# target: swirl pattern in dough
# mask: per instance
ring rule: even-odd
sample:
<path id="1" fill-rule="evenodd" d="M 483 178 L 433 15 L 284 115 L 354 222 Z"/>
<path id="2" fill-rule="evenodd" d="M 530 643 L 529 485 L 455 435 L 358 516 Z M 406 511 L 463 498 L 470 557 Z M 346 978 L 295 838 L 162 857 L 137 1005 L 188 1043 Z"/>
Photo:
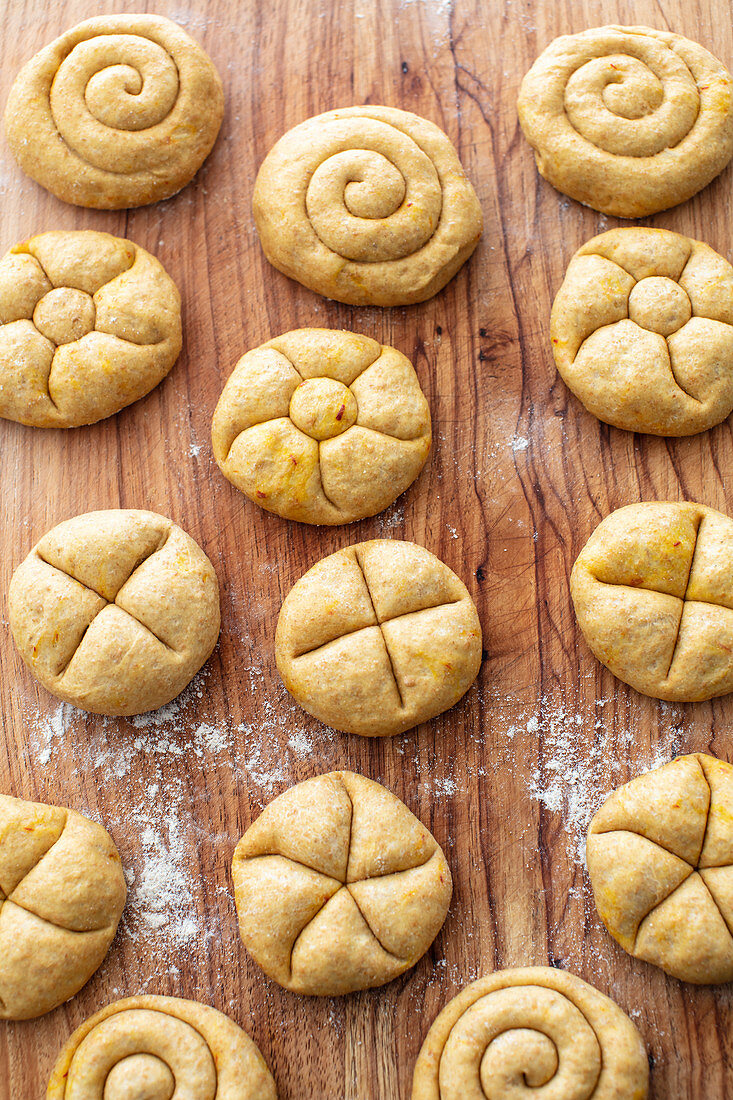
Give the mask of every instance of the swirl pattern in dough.
<path id="1" fill-rule="evenodd" d="M 196 1002 L 163 996 L 138 996 L 114 1002 L 91 1017 L 72 1034 L 58 1057 L 46 1093 L 46 1100 L 183 1100 L 278 1100 L 274 1081 L 256 1045 L 242 1029 L 220 1011 Z"/>
<path id="2" fill-rule="evenodd" d="M 363 106 L 332 111 L 307 120 L 284 135 L 268 154 L 258 173 L 254 195 L 255 220 L 265 254 L 274 267 L 326 297 L 352 304 L 390 306 L 426 301 L 443 288 L 474 250 L 482 232 L 482 215 L 478 200 L 447 135 L 432 123 L 408 112 L 381 106 Z"/>
<path id="3" fill-rule="evenodd" d="M 208 55 L 182 28 L 165 18 L 153 15 L 103 15 L 84 21 L 44 48 L 25 65 L 12 85 L 5 113 L 5 127 L 10 147 L 24 171 L 58 198 L 75 205 L 104 209 L 136 207 L 172 196 L 190 181 L 212 149 L 222 121 L 224 101 L 221 81 Z"/>
<path id="4" fill-rule="evenodd" d="M 639 218 L 681 203 L 702 189 L 727 165 L 733 155 L 733 79 L 723 65 L 699 44 L 672 33 L 645 27 L 608 26 L 558 38 L 542 53 L 523 80 L 518 105 L 521 126 L 535 153 L 538 170 L 556 189 L 597 210 L 620 217 Z"/>
<path id="5" fill-rule="evenodd" d="M 564 971 L 544 966 L 500 971 L 469 985 L 443 1009 L 428 1033 L 416 1063 L 411 1100 L 603 1100 L 645 1100 L 648 1094 L 649 1062 L 640 1036 L 630 1019 L 610 999 L 580 979 Z"/>

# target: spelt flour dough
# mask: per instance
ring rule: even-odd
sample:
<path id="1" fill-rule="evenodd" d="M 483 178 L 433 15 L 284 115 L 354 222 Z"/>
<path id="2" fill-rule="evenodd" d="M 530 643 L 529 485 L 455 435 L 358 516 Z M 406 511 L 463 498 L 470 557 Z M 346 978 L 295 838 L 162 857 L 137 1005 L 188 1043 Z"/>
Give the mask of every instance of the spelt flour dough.
<path id="1" fill-rule="evenodd" d="M 697 983 L 716 983 L 733 981 L 733 797 L 733 766 L 703 753 L 675 758 L 672 762 L 641 775 L 612 793 L 592 820 L 587 840 L 587 860 L 598 913 L 611 934 L 628 953 L 660 967 L 679 980 Z"/>
<path id="2" fill-rule="evenodd" d="M 665 230 L 622 227 L 591 239 L 573 257 L 552 309 L 551 334 L 555 364 L 567 385 L 593 415 L 619 428 L 666 436 L 683 436 L 703 431 L 723 421 L 733 409 L 733 267 L 706 244 Z"/>
<path id="3" fill-rule="evenodd" d="M 0 1017 L 4 1019 L 30 1019 L 48 1012 L 77 993 L 102 963 L 116 931 L 126 899 L 126 887 L 118 850 L 103 827 L 70 809 L 24 801 L 0 794 Z"/>
<path id="4" fill-rule="evenodd" d="M 13 575 L 9 595 L 10 626 L 20 654 L 36 678 L 54 695 L 84 710 L 108 715 L 133 715 L 158 708 L 179 694 L 209 657 L 217 641 L 220 623 L 218 579 L 208 558 L 189 536 L 164 516 L 142 510 L 108 510 L 84 514 L 57 525 L 40 540 Z"/>
<path id="5" fill-rule="evenodd" d="M 733 691 L 733 520 L 698 503 L 646 502 L 617 509 L 598 526 L 576 560 L 571 576 L 571 592 L 580 627 L 594 655 L 623 681 L 644 694 L 670 701 L 700 701 Z"/>
<path id="6" fill-rule="evenodd" d="M 416 1063 L 411 1100 L 501 1100 L 536 1095 L 546 1100 L 643 1100 L 648 1096 L 649 1065 L 643 1043 L 633 1023 L 613 1001 L 574 975 L 555 968 L 535 967 L 499 971 L 468 986 L 443 1009 L 428 1033 Z"/>
<path id="7" fill-rule="evenodd" d="M 445 920 L 452 892 L 452 881 L 447 862 L 437 842 L 400 800 L 380 785 L 352 772 L 333 772 L 299 783 L 271 802 L 239 841 L 233 860 L 235 897 L 242 940 L 258 964 L 279 984 L 300 994 L 339 995 L 387 983 L 414 965 L 428 949 Z"/>
<path id="8" fill-rule="evenodd" d="M 517 107 L 522 128 L 534 150 L 538 171 L 558 190 L 595 209 L 618 217 L 641 218 L 685 201 L 708 184 L 727 165 L 733 155 L 733 78 L 720 62 L 702 46 L 676 34 L 646 27 L 605 26 L 558 38 L 547 47 L 524 78 Z"/>
<path id="9" fill-rule="evenodd" d="M 278 1100 L 274 1081 L 254 1041 L 231 1019 L 215 1009 L 196 1002 L 163 996 L 137 996 L 114 1002 L 92 1016 L 73 1033 L 59 1055 L 48 1086 L 45 1100 L 188 1100 Z"/>
<path id="10" fill-rule="evenodd" d="M 162 16 L 142 14 L 99 15 L 78 25 L 45 47 L 24 66 L 11 88 L 4 119 L 8 142 L 23 171 L 60 199 L 79 206 L 106 209 L 136 207 L 172 196 L 190 181 L 212 149 L 222 121 L 224 102 L 221 81 L 209 57 L 182 28 Z"/>
<path id="11" fill-rule="evenodd" d="M 285 274 L 326 297 L 357 305 L 395 306 L 425 301 L 440 291 L 474 251 L 482 232 L 482 214 L 476 195 L 446 134 L 432 123 L 408 112 L 381 106 L 364 106 L 334 110 L 307 120 L 285 134 L 269 152 L 258 173 L 254 195 L 254 215 L 262 246 L 270 263 Z"/>
<path id="12" fill-rule="evenodd" d="M 12 248 L 0 261 L 0 416 L 35 427 L 71 427 L 93 423 L 114 413 L 147 394 L 168 374 L 181 349 L 180 293 L 157 259 L 132 242 L 94 231 L 58 231 L 41 234 Z"/>
<path id="13" fill-rule="evenodd" d="M 255 503 L 288 519 L 317 524 L 342 524 L 373 515 L 387 507 L 415 480 L 427 460 L 431 438 L 430 412 L 412 364 L 401 352 L 354 333 L 323 329 L 303 329 L 289 332 L 244 355 L 225 386 L 214 415 L 212 431 L 214 454 L 223 474 Z"/>
<path id="14" fill-rule="evenodd" d="M 476 609 L 465 586 L 447 566 L 421 546 L 397 540 L 374 540 L 348 547 L 319 561 L 295 584 L 282 605 L 276 631 L 276 662 L 286 688 L 304 709 L 334 729 L 369 736 L 385 736 L 400 733 L 449 709 L 464 695 L 477 676 L 481 664 L 482 636 Z"/>

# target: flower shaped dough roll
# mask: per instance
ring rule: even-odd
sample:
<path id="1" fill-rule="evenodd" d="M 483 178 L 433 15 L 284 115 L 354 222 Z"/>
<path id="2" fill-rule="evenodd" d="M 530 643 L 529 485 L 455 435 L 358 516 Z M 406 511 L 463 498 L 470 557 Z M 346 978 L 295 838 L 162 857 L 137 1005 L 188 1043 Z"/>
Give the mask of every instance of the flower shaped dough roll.
<path id="1" fill-rule="evenodd" d="M 44 233 L 14 247 L 0 261 L 0 416 L 36 427 L 71 427 L 93 423 L 116 412 L 147 394 L 171 369 L 181 349 L 180 293 L 157 259 L 132 242 L 94 231 L 60 231 Z"/>
<path id="2" fill-rule="evenodd" d="M 60 199 L 80 206 L 107 209 L 134 207 L 170 197 L 190 181 L 213 147 L 223 116 L 223 93 L 220 78 L 206 53 L 177 24 L 157 15 L 103 15 L 83 22 L 52 42 L 26 64 L 12 86 L 5 113 L 5 127 L 10 147 L 24 171 Z"/>
<path id="3" fill-rule="evenodd" d="M 354 333 L 322 329 L 301 329 L 283 335 L 243 356 L 226 384 L 213 418 L 212 435 L 215 458 L 226 477 L 257 504 L 286 518 L 319 524 L 347 523 L 377 513 L 393 502 L 417 477 L 427 458 L 431 437 L 430 413 L 413 367 L 401 352 Z"/>
<path id="4" fill-rule="evenodd" d="M 665 230 L 622 227 L 591 239 L 573 257 L 552 309 L 551 336 L 556 365 L 565 382 L 591 413 L 618 428 L 661 435 L 680 436 L 704 431 L 725 419 L 733 408 L 733 267 L 706 244 Z"/>
<path id="5" fill-rule="evenodd" d="M 255 220 L 266 257 L 276 268 L 324 296 L 352 304 L 390 306 L 426 301 L 442 289 L 476 248 L 482 229 L 482 216 L 477 197 L 447 136 L 434 124 L 411 113 L 383 106 L 362 106 L 332 111 L 307 120 L 285 134 L 270 151 L 258 173 L 254 195 Z"/>
<path id="6" fill-rule="evenodd" d="M 92 1016 L 74 1032 L 58 1056 L 45 1097 L 50 1100 L 178 1100 L 277 1100 L 274 1081 L 256 1045 L 242 1029 L 221 1012 L 197 1002 L 162 996 L 137 996 L 114 1002 Z"/>
<path id="7" fill-rule="evenodd" d="M 538 170 L 557 189 L 598 211 L 622 217 L 638 219 L 683 202 L 703 188 L 727 165 L 733 155 L 733 77 L 705 48 L 679 35 L 646 27 L 607 26 L 556 39 L 536 61 L 522 82 L 518 105 L 520 123 L 535 153 Z"/>
<path id="8" fill-rule="evenodd" d="M 642 1041 L 630 1019 L 610 999 L 574 975 L 551 967 L 502 970 L 469 985 L 443 1009 L 428 1033 L 414 1070 L 412 1100 L 528 1100 L 536 1095 L 544 1100 L 645 1100 L 648 1094 L 649 1065 Z"/>

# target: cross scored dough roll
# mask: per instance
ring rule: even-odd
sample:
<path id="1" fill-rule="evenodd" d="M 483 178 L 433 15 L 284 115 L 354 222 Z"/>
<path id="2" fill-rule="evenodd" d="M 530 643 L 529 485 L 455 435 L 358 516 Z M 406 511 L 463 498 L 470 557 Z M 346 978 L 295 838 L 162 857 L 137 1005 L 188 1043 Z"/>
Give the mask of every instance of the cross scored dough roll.
<path id="1" fill-rule="evenodd" d="M 213 147 L 222 120 L 224 104 L 221 81 L 209 57 L 183 29 L 168 19 L 153 14 L 103 15 L 81 23 L 44 48 L 24 66 L 11 88 L 4 119 L 9 146 L 25 172 L 58 198 L 79 206 L 107 209 L 135 207 L 172 196 L 190 181 Z"/>
<path id="2" fill-rule="evenodd" d="M 598 526 L 576 560 L 571 576 L 571 593 L 580 627 L 594 655 L 623 681 L 644 694 L 669 701 L 699 701 L 733 692 L 733 520 L 703 505 L 687 502 L 646 502 L 617 509 Z"/>
<path id="3" fill-rule="evenodd" d="M 703 753 L 681 757 L 636 778 L 612 793 L 591 821 L 587 843 L 587 861 L 598 913 L 611 934 L 627 952 L 659 967 L 680 980 L 697 983 L 716 983 L 733 981 L 733 766 Z"/>
<path id="4" fill-rule="evenodd" d="M 733 79 L 723 65 L 700 45 L 678 35 L 646 27 L 605 26 L 558 38 L 542 53 L 523 80 L 518 105 L 520 123 L 533 149 L 539 173 L 559 190 L 594 209 L 619 217 L 640 218 L 683 202 L 703 188 L 727 165 L 733 155 Z"/>
<path id="5" fill-rule="evenodd" d="M 115 935 L 126 899 L 126 887 L 118 850 L 103 827 L 70 809 L 38 804 L 0 794 L 0 1019 L 29 1019 L 46 1013 L 76 994 L 100 966 Z"/>
<path id="6" fill-rule="evenodd" d="M 286 133 L 268 154 L 259 171 L 254 192 L 255 221 L 266 257 L 278 270 L 328 298 L 359 305 L 395 306 L 425 301 L 441 290 L 475 249 L 482 231 L 482 215 L 478 200 L 447 135 L 434 124 L 411 113 L 383 106 L 358 106 L 329 112 L 309 119 Z"/>
<path id="7" fill-rule="evenodd" d="M 20 654 L 36 678 L 54 695 L 84 710 L 108 715 L 133 715 L 158 708 L 179 694 L 209 657 L 217 641 L 220 623 L 218 582 L 213 567 L 199 546 L 168 518 L 143 510 L 108 510 L 84 514 L 57 525 L 40 540 L 12 576 L 9 593 L 10 626 Z"/>
<path id="8" fill-rule="evenodd" d="M 132 242 L 94 231 L 56 231 L 42 234 L 13 247 L 0 261 L 0 416 L 36 427 L 70 427 L 94 423 L 144 396 L 166 376 L 181 350 L 180 293 L 157 259 Z"/>
<path id="9" fill-rule="evenodd" d="M 285 334 L 244 355 L 227 382 L 215 412 L 212 427 L 213 452 L 224 475 L 259 506 L 289 519 L 318 524 L 341 524 L 373 515 L 388 506 L 415 480 L 427 459 L 431 438 L 430 412 L 411 362 L 397 350 L 353 333 L 326 329 L 299 329 Z"/>
<path id="10" fill-rule="evenodd" d="M 593 415 L 620 428 L 659 435 L 680 436 L 703 431 L 723 421 L 733 409 L 733 267 L 706 244 L 665 230 L 623 227 L 593 238 L 574 255 L 552 308 L 551 337 L 556 365 L 565 382 Z"/>
<path id="11" fill-rule="evenodd" d="M 264 971 L 282 986 L 305 995 L 339 995 L 388 983 L 414 965 L 427 950 L 445 921 L 453 885 L 447 862 L 437 842 L 399 799 L 377 783 L 351 772 L 332 772 L 295 785 L 269 804 L 240 840 L 234 855 L 233 876 L 240 931 L 244 944 Z"/>
<path id="12" fill-rule="evenodd" d="M 297 581 L 280 608 L 275 641 L 277 666 L 286 688 L 304 709 L 334 729 L 369 736 L 386 736 L 402 732 L 451 708 L 466 692 L 478 675 L 482 654 L 482 635 L 476 608 L 465 586 L 447 566 L 421 546 L 412 543 L 386 539 L 359 543 L 322 559 Z"/>
<path id="13" fill-rule="evenodd" d="M 629 1018 L 610 999 L 580 979 L 564 971 L 545 967 L 503 970 L 470 984 L 442 1010 L 428 1033 L 414 1070 L 412 1100 L 532 1100 L 645 1100 L 648 1094 L 649 1065 L 641 1037 Z"/>
<path id="14" fill-rule="evenodd" d="M 114 1002 L 91 1017 L 72 1034 L 56 1062 L 46 1094 L 46 1100 L 219 1100 L 278 1100 L 274 1081 L 255 1043 L 241 1028 L 221 1012 L 197 1002 L 162 996 L 137 996 Z"/>

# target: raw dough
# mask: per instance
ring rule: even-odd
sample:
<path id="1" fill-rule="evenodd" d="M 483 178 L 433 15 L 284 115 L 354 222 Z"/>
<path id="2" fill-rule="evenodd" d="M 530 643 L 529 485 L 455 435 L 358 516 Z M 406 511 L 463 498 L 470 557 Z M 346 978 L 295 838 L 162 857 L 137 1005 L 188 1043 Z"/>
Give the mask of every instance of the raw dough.
<path id="1" fill-rule="evenodd" d="M 733 691 L 733 520 L 698 503 L 646 502 L 617 509 L 598 526 L 575 562 L 571 576 L 571 592 L 580 627 L 594 655 L 622 680 L 644 694 L 670 701 L 700 701 Z"/>
<path id="2" fill-rule="evenodd" d="M 213 148 L 223 117 L 224 102 L 221 81 L 209 57 L 181 27 L 162 16 L 142 14 L 101 15 L 81 23 L 44 48 L 23 67 L 11 89 L 4 118 L 8 144 L 22 168 L 32 178 L 62 200 L 79 206 L 106 209 L 136 207 L 172 196 L 189 182 Z"/>
<path id="3" fill-rule="evenodd" d="M 481 207 L 450 140 L 436 125 L 409 112 L 382 106 L 361 106 L 332 111 L 307 120 L 285 134 L 270 151 L 258 173 L 254 195 L 254 214 L 263 249 L 270 263 L 285 274 L 326 297 L 352 304 L 390 306 L 426 301 L 443 288 L 477 247 L 483 225 Z"/>
<path id="4" fill-rule="evenodd" d="M 501 970 L 468 986 L 444 1008 L 429 1031 L 415 1066 L 412 1100 L 472 1100 L 490 1096 L 492 1100 L 536 1095 L 551 1100 L 643 1100 L 648 1096 L 649 1065 L 643 1043 L 633 1023 L 613 1001 L 577 977 L 552 967 Z"/>
<path id="5" fill-rule="evenodd" d="M 132 242 L 94 231 L 60 231 L 44 233 L 12 248 L 0 261 L 0 417 L 39 427 L 70 427 L 93 423 L 116 412 L 150 392 L 171 369 L 181 349 L 181 312 L 179 291 L 157 259 Z"/>
<path id="6" fill-rule="evenodd" d="M 538 172 L 559 190 L 598 211 L 626 218 L 641 218 L 685 201 L 708 184 L 727 165 L 733 155 L 733 79 L 723 65 L 702 46 L 676 34 L 646 27 L 605 26 L 557 39 L 539 57 L 523 80 L 518 101 L 519 118 L 526 137 L 534 149 Z"/>
<path id="7" fill-rule="evenodd" d="M 215 458 L 226 477 L 259 506 L 289 519 L 316 524 L 342 524 L 370 516 L 386 508 L 415 480 L 427 459 L 431 438 L 430 412 L 412 365 L 399 351 L 345 330 L 301 329 L 285 334 L 246 354 L 239 362 L 225 387 L 214 414 L 212 435 Z"/>
<path id="8" fill-rule="evenodd" d="M 384 736 L 403 732 L 449 709 L 464 695 L 477 676 L 481 664 L 482 636 L 476 609 L 465 586 L 449 568 L 427 550 L 413 543 L 386 539 L 359 543 L 322 559 L 297 581 L 282 605 L 276 631 L 276 662 L 286 688 L 305 710 L 335 729 L 367 736 Z"/>
<path id="9" fill-rule="evenodd" d="M 679 980 L 698 983 L 716 983 L 733 981 L 733 807 L 733 766 L 703 753 L 681 757 L 636 778 L 612 793 L 592 820 L 587 839 L 587 862 L 599 915 L 613 937 L 628 953 L 660 967 Z"/>
<path id="10" fill-rule="evenodd" d="M 706 244 L 665 230 L 645 228 L 621 228 L 604 233 L 585 244 L 572 259 L 552 309 L 551 336 L 556 365 L 566 384 L 593 414 L 616 427 L 665 436 L 690 435 L 707 429 L 723 421 L 733 409 L 733 267 Z"/>
<path id="11" fill-rule="evenodd" d="M 119 854 L 110 836 L 101 826 L 70 809 L 24 801 L 0 794 L 0 1019 L 30 1019 L 48 1012 L 77 993 L 102 963 L 116 931 L 126 899 L 126 887 Z"/>
<path id="12" fill-rule="evenodd" d="M 278 1100 L 274 1081 L 255 1043 L 231 1019 L 215 1009 L 196 1002 L 163 996 L 138 996 L 114 1002 L 92 1016 L 73 1033 L 58 1057 L 46 1094 L 46 1100 L 172 1100 L 176 1097 L 186 1100 Z"/>
<path id="13" fill-rule="evenodd" d="M 300 783 L 272 801 L 239 841 L 233 860 L 235 896 L 242 939 L 257 963 L 279 984 L 300 994 L 339 995 L 387 983 L 414 965 L 428 949 L 445 920 L 452 893 L 452 881 L 447 862 L 437 842 L 400 800 L 379 784 L 351 772 L 332 772 Z"/>
<path id="14" fill-rule="evenodd" d="M 155 513 L 138 510 L 106 510 L 79 515 L 56 526 L 41 539 L 12 576 L 9 595 L 10 626 L 22 658 L 43 686 L 61 699 L 90 712 L 112 715 L 132 715 L 156 709 L 179 694 L 209 657 L 217 641 L 220 623 L 218 582 L 211 563 L 197 544 L 170 520 Z"/>

